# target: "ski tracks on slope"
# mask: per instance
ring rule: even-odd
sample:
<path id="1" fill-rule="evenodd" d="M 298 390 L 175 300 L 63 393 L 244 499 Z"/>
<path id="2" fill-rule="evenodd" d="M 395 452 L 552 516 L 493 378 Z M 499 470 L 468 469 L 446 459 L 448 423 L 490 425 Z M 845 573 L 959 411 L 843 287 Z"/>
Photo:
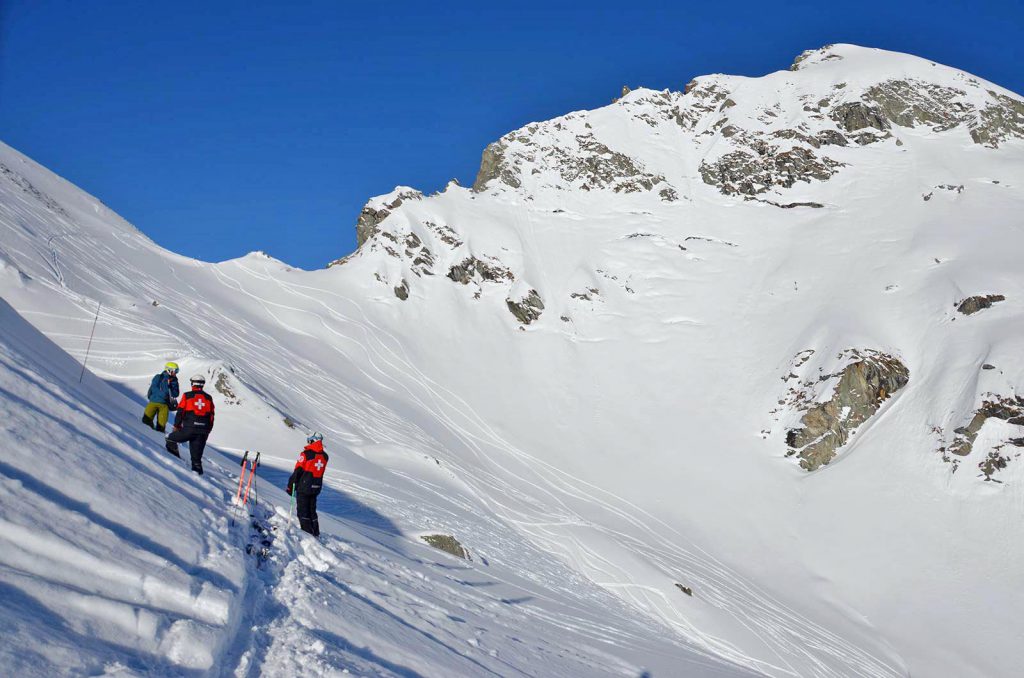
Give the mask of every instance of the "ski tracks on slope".
<path id="1" fill-rule="evenodd" d="M 622 498 L 573 477 L 512 445 L 491 428 L 461 397 L 429 379 L 408 358 L 400 341 L 369 320 L 355 301 L 333 294 L 342 303 L 350 304 L 362 317 L 361 321 L 344 316 L 317 299 L 269 275 L 283 289 L 321 305 L 330 315 L 361 328 L 364 350 L 377 352 L 379 362 L 412 379 L 429 396 L 429 402 L 405 389 L 414 401 L 437 418 L 485 464 L 496 466 L 502 475 L 465 472 L 450 462 L 469 485 L 487 485 L 487 490 L 474 493 L 502 518 L 524 530 L 551 551 L 560 552 L 572 560 L 582 555 L 592 578 L 604 572 L 605 583 L 642 609 L 654 609 L 662 622 L 716 654 L 774 675 L 834 676 L 839 673 L 880 678 L 901 675 L 901 671 L 797 613 L 754 586 L 697 547 L 684 548 L 685 536 Z M 576 538 L 572 555 L 564 549 L 565 534 L 550 527 L 581 526 L 607 536 L 631 552 L 642 553 L 670 579 L 700 582 L 700 598 L 723 610 L 769 647 L 777 662 L 760 662 L 691 626 L 661 589 L 629 581 L 632 577 Z M 559 513 L 526 519 L 520 509 L 532 499 L 522 494 L 505 503 L 497 497 L 510 495 L 509 476 L 548 497 Z M 634 528 L 630 534 L 596 525 L 575 513 L 568 505 L 570 499 L 605 508 L 610 515 Z M 522 473 L 503 463 L 498 455 L 485 455 L 483 447 L 501 450 L 524 467 Z M 386 377 L 374 361 L 373 366 Z"/>

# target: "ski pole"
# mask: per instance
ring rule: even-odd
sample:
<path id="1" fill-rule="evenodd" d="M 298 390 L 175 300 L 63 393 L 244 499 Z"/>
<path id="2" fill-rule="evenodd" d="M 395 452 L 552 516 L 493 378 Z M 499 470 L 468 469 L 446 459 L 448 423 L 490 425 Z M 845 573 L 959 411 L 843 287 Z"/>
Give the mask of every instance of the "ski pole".
<path id="1" fill-rule="evenodd" d="M 259 456 L 259 452 L 257 452 L 256 457 L 250 465 L 250 471 L 248 481 L 246 485 L 246 489 L 242 501 L 243 506 L 247 504 L 249 494 L 252 481 L 255 474 L 256 466 L 258 463 Z"/>
<path id="2" fill-rule="evenodd" d="M 235 503 L 237 505 L 241 497 L 241 492 L 243 480 L 245 475 L 245 471 L 246 463 L 249 453 L 247 449 L 241 461 L 241 470 L 239 480 L 238 488 L 236 492 Z"/>
<path id="3" fill-rule="evenodd" d="M 246 496 L 242 498 L 242 505 L 244 506 L 249 503 L 249 490 L 252 486 L 253 478 L 256 477 L 256 467 L 259 466 L 259 454 L 257 451 L 256 457 L 249 466 L 249 481 L 246 485 Z"/>
<path id="4" fill-rule="evenodd" d="M 295 503 L 294 488 L 293 492 L 290 496 L 291 501 L 290 502 L 289 519 L 288 526 L 290 531 L 293 525 L 292 517 L 295 512 Z"/>

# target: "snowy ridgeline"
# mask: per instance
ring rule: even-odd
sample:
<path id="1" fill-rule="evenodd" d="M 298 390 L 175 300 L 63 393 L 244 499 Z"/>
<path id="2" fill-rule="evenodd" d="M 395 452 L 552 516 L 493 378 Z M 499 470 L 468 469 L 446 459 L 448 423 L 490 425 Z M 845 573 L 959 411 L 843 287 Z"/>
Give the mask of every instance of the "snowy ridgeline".
<path id="1" fill-rule="evenodd" d="M 477 183 L 427 196 L 405 186 L 369 202 L 358 219 L 359 250 L 322 271 L 300 271 L 260 253 L 213 265 L 165 252 L 95 199 L 0 144 L 0 291 L 3 297 L 3 540 L 3 659 L 31 675 L 111 671 L 240 675 L 352 672 L 375 675 L 651 675 L 762 674 L 777 676 L 1016 675 L 1024 593 L 1021 486 L 1024 481 L 1024 305 L 1019 253 L 1024 250 L 1024 104 L 1018 96 L 973 76 L 906 55 L 839 45 L 804 54 L 792 69 L 758 78 L 698 77 L 681 92 L 633 90 L 609 106 L 525 126 L 487 147 Z M 166 359 L 205 375 L 219 410 L 206 477 L 195 479 L 137 422 L 148 380 Z M 323 430 L 331 460 L 320 508 L 325 543 L 308 542 L 286 528 L 288 498 L 279 490 L 308 429 Z M 226 503 L 244 449 L 260 449 L 265 462 L 257 523 L 231 526 Z M 76 383 L 98 303 L 102 305 L 84 383 Z M 18 638 L 48 639 L 36 659 Z M 470 557 L 448 557 L 422 539 Z"/>

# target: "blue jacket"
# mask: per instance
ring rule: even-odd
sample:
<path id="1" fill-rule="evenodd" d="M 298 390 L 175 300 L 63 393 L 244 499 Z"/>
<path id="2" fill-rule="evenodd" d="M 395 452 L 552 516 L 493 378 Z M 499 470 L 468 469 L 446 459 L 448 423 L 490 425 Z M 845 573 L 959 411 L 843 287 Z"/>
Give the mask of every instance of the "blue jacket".
<path id="1" fill-rule="evenodd" d="M 160 403 L 170 405 L 176 401 L 179 395 L 179 384 L 176 376 L 171 376 L 165 371 L 157 375 L 153 378 L 147 394 L 149 402 Z"/>

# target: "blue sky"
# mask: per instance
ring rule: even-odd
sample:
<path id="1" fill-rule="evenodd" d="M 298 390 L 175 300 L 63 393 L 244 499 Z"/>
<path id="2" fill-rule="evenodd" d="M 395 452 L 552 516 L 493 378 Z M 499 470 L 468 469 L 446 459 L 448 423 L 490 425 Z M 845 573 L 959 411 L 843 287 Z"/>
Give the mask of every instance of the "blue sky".
<path id="1" fill-rule="evenodd" d="M 103 200 L 164 247 L 213 262 L 261 249 L 295 266 L 314 268 L 355 248 L 354 220 L 366 199 L 402 184 L 433 192 L 452 178 L 471 183 L 485 144 L 526 123 L 608 103 L 624 85 L 679 89 L 695 75 L 713 72 L 757 75 L 787 67 L 799 52 L 833 42 L 848 42 L 913 53 L 972 72 L 1018 92 L 1024 92 L 1024 2 L 933 2 L 862 5 L 796 1 L 783 5 L 760 2 L 519 2 L 501 10 L 481 3 L 356 3 L 343 1 L 267 2 L 173 2 L 0 0 L 0 138 Z"/>

